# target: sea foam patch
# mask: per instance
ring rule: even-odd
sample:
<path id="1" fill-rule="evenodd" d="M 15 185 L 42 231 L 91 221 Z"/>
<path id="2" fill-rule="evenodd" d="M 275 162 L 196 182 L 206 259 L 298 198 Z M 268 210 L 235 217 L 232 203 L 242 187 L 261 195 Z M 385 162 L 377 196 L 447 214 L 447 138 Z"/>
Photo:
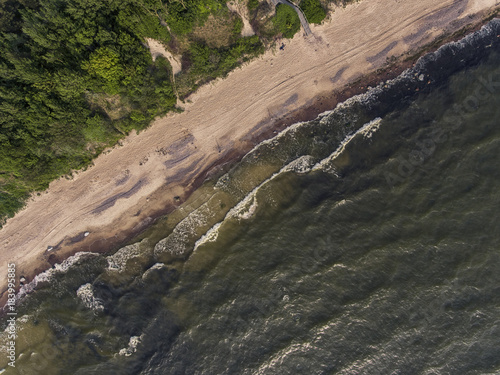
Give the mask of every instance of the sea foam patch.
<path id="1" fill-rule="evenodd" d="M 104 306 L 101 300 L 95 297 L 93 288 L 92 284 L 88 283 L 79 287 L 77 291 L 76 290 L 76 294 L 80 299 L 84 306 L 91 310 L 99 312 L 104 310 Z"/>
<path id="2" fill-rule="evenodd" d="M 40 285 L 44 283 L 47 283 L 53 280 L 54 276 L 67 273 L 72 267 L 76 267 L 80 262 L 86 261 L 100 256 L 99 254 L 86 252 L 79 252 L 74 255 L 68 258 L 59 264 L 55 264 L 52 268 L 37 275 L 34 278 L 31 282 L 22 286 L 19 290 L 18 294 L 16 295 L 16 299 L 19 300 L 23 298 L 27 295 L 32 292 Z"/>

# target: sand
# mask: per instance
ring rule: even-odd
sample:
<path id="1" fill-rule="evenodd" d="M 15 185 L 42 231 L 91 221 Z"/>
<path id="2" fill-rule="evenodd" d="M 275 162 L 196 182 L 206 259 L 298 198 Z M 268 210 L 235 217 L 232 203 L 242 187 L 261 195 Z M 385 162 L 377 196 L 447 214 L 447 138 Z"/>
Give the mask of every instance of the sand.
<path id="1" fill-rule="evenodd" d="M 227 4 L 228 9 L 233 12 L 236 12 L 241 18 L 243 23 L 243 27 L 241 32 L 241 36 L 246 37 L 250 36 L 255 35 L 255 33 L 250 23 L 249 18 L 248 10 L 246 1 L 236 0 L 238 1 L 229 1 Z"/>
<path id="2" fill-rule="evenodd" d="M 98 157 L 93 167 L 78 173 L 70 180 L 63 178 L 51 183 L 47 191 L 32 197 L 24 209 L 8 221 L 0 233 L 0 262 L 2 271 L 6 271 L 7 263 L 15 263 L 19 274 L 28 278 L 78 251 L 97 251 L 117 245 L 147 226 L 161 213 L 178 206 L 197 185 L 221 163 L 233 160 L 252 148 L 257 140 L 272 133 L 273 126 L 288 113 L 311 105 L 314 98 L 325 96 L 364 75 L 383 67 L 391 56 L 398 57 L 417 50 L 444 33 L 452 32 L 471 22 L 479 22 L 486 12 L 500 5 L 497 0 L 419 0 L 365 0 L 345 8 L 337 8 L 323 25 L 312 27 L 313 35 L 306 38 L 299 32 L 292 41 L 285 41 L 286 49 L 272 51 L 234 71 L 227 78 L 204 86 L 190 97 L 183 113 L 173 114 L 155 120 L 151 127 L 139 134 L 132 133 L 118 146 Z M 6 276 L 0 283 L 0 291 L 5 290 Z"/>
<path id="3" fill-rule="evenodd" d="M 175 56 L 167 50 L 165 48 L 159 41 L 149 38 L 145 38 L 149 49 L 152 56 L 154 62 L 158 56 L 162 56 L 166 58 L 169 62 L 172 68 L 172 73 L 175 75 L 181 72 L 182 68 L 179 56 Z"/>

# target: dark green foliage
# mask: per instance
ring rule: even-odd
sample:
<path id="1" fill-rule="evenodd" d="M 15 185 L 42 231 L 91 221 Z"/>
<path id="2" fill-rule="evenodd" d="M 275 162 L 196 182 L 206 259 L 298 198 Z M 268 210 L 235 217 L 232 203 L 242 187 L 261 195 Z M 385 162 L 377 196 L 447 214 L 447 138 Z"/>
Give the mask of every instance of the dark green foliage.
<path id="1" fill-rule="evenodd" d="M 251 12 L 256 9 L 259 5 L 259 0 L 249 0 L 247 4 L 248 10 Z"/>
<path id="2" fill-rule="evenodd" d="M 120 62 L 120 55 L 115 51 L 106 47 L 101 47 L 91 54 L 88 61 L 83 61 L 82 68 L 85 70 L 93 77 L 97 78 L 99 82 L 103 82 L 103 88 L 105 92 L 112 94 L 118 93 L 120 85 L 124 78 L 124 69 Z"/>
<path id="3" fill-rule="evenodd" d="M 196 9 L 192 7 L 188 7 L 184 6 L 181 2 L 176 1 L 168 2 L 168 13 L 167 20 L 168 24 L 173 32 L 177 34 L 185 34 L 191 32 L 194 25 L 196 21 L 197 15 Z"/>
<path id="4" fill-rule="evenodd" d="M 15 185 L 16 184 L 5 184 L 0 192 L 0 212 L 5 216 L 14 216 L 15 212 L 22 208 L 24 200 L 28 197 L 29 190 Z"/>
<path id="5" fill-rule="evenodd" d="M 299 5 L 303 11 L 309 23 L 320 24 L 325 17 L 326 17 L 326 13 L 321 4 L 319 0 L 302 0 Z"/>
<path id="6" fill-rule="evenodd" d="M 189 61 L 189 69 L 180 74 L 177 79 L 180 81 L 180 92 L 181 96 L 185 96 L 195 90 L 199 85 L 207 82 L 213 79 L 226 76 L 230 71 L 245 61 L 264 52 L 264 47 L 257 36 L 240 38 L 237 42 L 229 47 L 223 48 L 211 48 L 202 43 L 192 43 L 189 52 L 189 56 L 184 57 Z"/>
<path id="7" fill-rule="evenodd" d="M 208 0 L 174 0 L 166 3 L 167 11 L 167 15 L 166 20 L 169 26 L 174 33 L 179 35 L 186 34 L 192 31 L 193 27 L 197 25 L 202 25 L 206 20 L 210 14 L 225 6 L 226 1 Z"/>
<path id="8" fill-rule="evenodd" d="M 240 35 L 243 28 L 243 22 L 241 18 L 239 17 L 237 17 L 233 25 L 232 33 L 233 37 L 238 38 Z"/>
<path id="9" fill-rule="evenodd" d="M 273 22 L 278 31 L 286 38 L 292 38 L 296 32 L 300 29 L 300 21 L 296 12 L 293 8 L 287 5 L 283 4 L 279 4 L 276 8 L 276 14 L 273 20 Z"/>
<path id="10" fill-rule="evenodd" d="M 142 38 L 148 36 L 168 42 L 169 36 L 154 13 L 158 10 L 144 2 L 100 0 L 46 0 L 41 4 L 24 2 L 1 2 L 2 8 L 8 10 L 0 15 L 1 30 L 0 47 L 0 221 L 14 213 L 31 191 L 45 189 L 54 178 L 89 164 L 94 156 L 106 146 L 114 143 L 123 132 L 144 128 L 154 116 L 174 107 L 176 100 L 170 80 L 170 68 L 166 62 L 153 64 L 148 51 L 142 44 Z M 103 103 L 115 95 L 118 103 L 125 103 L 122 118 L 111 118 L 103 105 L 97 105 L 88 98 L 101 97 Z"/>

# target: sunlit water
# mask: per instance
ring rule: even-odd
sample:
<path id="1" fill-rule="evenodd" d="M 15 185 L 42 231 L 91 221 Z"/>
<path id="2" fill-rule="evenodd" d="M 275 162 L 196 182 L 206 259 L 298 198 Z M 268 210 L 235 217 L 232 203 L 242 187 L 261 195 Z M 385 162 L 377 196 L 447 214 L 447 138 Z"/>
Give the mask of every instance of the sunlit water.
<path id="1" fill-rule="evenodd" d="M 16 369 L 7 368 L 6 374 L 440 374 L 500 374 L 500 110 L 500 22 L 494 22 L 479 33 L 422 59 L 414 70 L 307 123 L 297 125 L 255 149 L 227 174 L 201 188 L 187 204 L 145 233 L 144 240 L 119 251 L 115 256 L 85 255 L 39 279 L 39 290 L 22 300 L 18 310 L 27 314 L 19 320 Z"/>

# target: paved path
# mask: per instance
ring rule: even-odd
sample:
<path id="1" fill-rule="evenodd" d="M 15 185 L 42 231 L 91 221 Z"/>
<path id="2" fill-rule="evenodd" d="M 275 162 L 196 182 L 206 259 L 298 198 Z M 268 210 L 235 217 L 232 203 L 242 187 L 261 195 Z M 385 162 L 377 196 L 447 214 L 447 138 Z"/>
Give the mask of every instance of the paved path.
<path id="1" fill-rule="evenodd" d="M 311 30 L 310 29 L 309 24 L 302 10 L 296 5 L 287 0 L 271 0 L 271 2 L 275 7 L 279 4 L 284 4 L 289 6 L 293 8 L 297 13 L 302 26 L 306 35 L 306 36 L 312 34 Z"/>

